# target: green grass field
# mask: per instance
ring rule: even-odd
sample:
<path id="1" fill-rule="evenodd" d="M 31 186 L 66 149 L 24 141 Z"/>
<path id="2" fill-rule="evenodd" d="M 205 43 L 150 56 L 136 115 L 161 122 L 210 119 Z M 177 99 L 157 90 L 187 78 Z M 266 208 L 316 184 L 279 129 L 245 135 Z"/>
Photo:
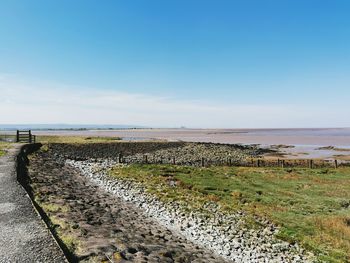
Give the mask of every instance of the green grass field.
<path id="1" fill-rule="evenodd" d="M 78 136 L 40 136 L 42 135 L 38 136 L 36 141 L 42 143 L 99 143 L 116 142 L 121 140 L 121 138 L 117 137 L 98 137 Z"/>
<path id="2" fill-rule="evenodd" d="M 350 168 L 330 169 L 304 169 L 260 168 L 220 167 L 200 168 L 166 165 L 133 165 L 125 167 L 116 167 L 111 171 L 110 175 L 117 178 L 142 182 L 148 192 L 157 195 L 163 202 L 170 202 L 174 201 L 181 202 L 190 209 L 200 209 L 205 202 L 210 201 L 218 202 L 225 211 L 243 210 L 252 215 L 258 215 L 266 217 L 282 227 L 278 237 L 291 242 L 298 241 L 301 245 L 317 254 L 320 260 L 328 262 L 350 262 Z M 170 187 L 168 181 L 170 177 L 177 182 L 177 187 Z"/>
<path id="3" fill-rule="evenodd" d="M 36 138 L 36 142 L 43 143 L 43 144 L 48 143 L 97 143 L 101 142 L 105 143 L 112 142 L 120 141 L 121 139 L 122 138 L 116 137 L 102 137 L 92 136 L 94 137 L 87 136 L 83 136 L 79 135 L 75 136 L 66 136 L 46 135 L 37 135 Z M 14 140 L 17 138 L 14 134 L 8 134 L 6 135 L 0 135 L 3 137 Z M 0 145 L 6 143 L 4 142 L 0 142 Z"/>

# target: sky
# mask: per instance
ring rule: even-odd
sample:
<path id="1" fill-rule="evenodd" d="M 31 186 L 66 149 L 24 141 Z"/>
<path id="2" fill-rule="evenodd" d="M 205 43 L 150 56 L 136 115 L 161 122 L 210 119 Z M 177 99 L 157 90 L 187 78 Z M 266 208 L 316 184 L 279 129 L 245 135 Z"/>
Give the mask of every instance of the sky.
<path id="1" fill-rule="evenodd" d="M 68 0 L 53 1 L 39 0 L 1 0 L 0 5 L 0 124 L 66 123 L 71 124 L 117 124 L 159 127 L 222 128 L 350 127 L 350 1 L 346 0 L 135 0 L 128 1 Z"/>

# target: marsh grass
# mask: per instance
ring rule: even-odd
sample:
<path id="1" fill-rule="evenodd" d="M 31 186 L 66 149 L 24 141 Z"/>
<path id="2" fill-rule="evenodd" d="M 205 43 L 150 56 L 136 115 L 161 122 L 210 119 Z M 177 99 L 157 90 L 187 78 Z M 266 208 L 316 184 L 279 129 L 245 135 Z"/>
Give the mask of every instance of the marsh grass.
<path id="1" fill-rule="evenodd" d="M 298 242 L 306 248 L 315 252 L 321 261 L 332 262 L 350 262 L 350 168 L 330 169 L 310 169 L 296 168 L 292 169 L 272 168 L 222 167 L 197 168 L 192 167 L 165 165 L 132 165 L 124 167 L 114 167 L 110 173 L 112 177 L 140 182 L 145 186 L 148 192 L 154 194 L 164 202 L 178 202 L 191 209 L 201 209 L 206 202 L 218 202 L 223 210 L 228 211 L 244 210 L 250 215 L 256 215 L 265 217 L 282 227 L 277 237 L 290 242 Z M 171 187 L 169 181 L 176 182 L 176 187 Z"/>

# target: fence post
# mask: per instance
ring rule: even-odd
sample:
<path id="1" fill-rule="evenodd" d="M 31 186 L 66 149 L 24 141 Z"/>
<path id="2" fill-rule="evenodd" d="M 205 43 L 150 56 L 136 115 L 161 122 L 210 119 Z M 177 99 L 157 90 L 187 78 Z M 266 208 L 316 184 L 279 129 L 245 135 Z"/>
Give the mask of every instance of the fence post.
<path id="1" fill-rule="evenodd" d="M 309 160 L 309 168 L 312 169 L 313 167 L 313 160 Z"/>
<path id="2" fill-rule="evenodd" d="M 30 131 L 29 129 L 28 134 L 29 143 L 32 143 L 32 138 L 31 129 Z"/>
<path id="3" fill-rule="evenodd" d="M 201 159 L 201 166 L 204 167 L 205 162 L 203 156 Z"/>
<path id="4" fill-rule="evenodd" d="M 119 153 L 118 158 L 118 162 L 121 163 L 123 162 L 122 153 Z"/>
<path id="5" fill-rule="evenodd" d="M 257 167 L 260 167 L 260 159 L 258 159 L 257 162 Z"/>
<path id="6" fill-rule="evenodd" d="M 229 167 L 230 166 L 232 166 L 232 161 L 230 157 L 228 160 Z"/>
<path id="7" fill-rule="evenodd" d="M 148 157 L 149 156 L 145 155 L 145 162 L 147 165 L 148 161 Z"/>
<path id="8" fill-rule="evenodd" d="M 16 135 L 16 142 L 19 142 L 19 130 L 17 130 Z"/>
<path id="9" fill-rule="evenodd" d="M 175 155 L 173 158 L 173 165 L 175 165 L 176 164 Z"/>
<path id="10" fill-rule="evenodd" d="M 334 166 L 336 170 L 338 167 L 338 161 L 336 160 L 334 160 Z"/>

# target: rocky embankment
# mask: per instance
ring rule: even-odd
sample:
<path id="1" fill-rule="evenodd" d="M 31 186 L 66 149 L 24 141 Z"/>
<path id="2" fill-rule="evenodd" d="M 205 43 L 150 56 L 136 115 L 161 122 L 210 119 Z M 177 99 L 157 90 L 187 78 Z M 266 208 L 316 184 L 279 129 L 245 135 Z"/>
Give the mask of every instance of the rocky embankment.
<path id="1" fill-rule="evenodd" d="M 65 163 L 65 159 L 53 154 L 49 151 L 41 151 L 31 156 L 28 174 L 28 182 L 30 190 L 36 201 L 42 208 L 51 220 L 51 228 L 64 243 L 69 252 L 73 262 L 174 262 L 194 262 L 200 263 L 214 262 L 219 263 L 227 260 L 206 249 L 192 242 L 180 234 L 164 226 L 133 202 L 128 202 L 114 194 L 107 191 L 79 169 L 74 167 L 72 162 Z"/>
<path id="2" fill-rule="evenodd" d="M 248 146 L 228 144 L 201 143 L 181 142 L 119 142 L 117 143 L 103 143 L 81 144 L 50 144 L 49 147 L 55 153 L 67 159 L 81 160 L 96 159 L 102 159 L 121 160 L 127 163 L 144 163 L 146 155 L 148 163 L 174 163 L 182 165 L 192 165 L 199 166 L 204 158 L 206 164 L 217 164 L 231 162 L 232 164 L 241 162 L 250 158 L 259 157 L 264 154 L 272 151 L 254 146 Z"/>
<path id="3" fill-rule="evenodd" d="M 214 203 L 209 203 L 204 207 L 205 213 L 202 211 L 195 211 L 187 212 L 186 208 L 176 203 L 168 203 L 164 204 L 151 195 L 146 192 L 142 185 L 136 182 L 117 180 L 108 176 L 108 169 L 117 164 L 114 160 L 86 161 L 65 160 L 65 163 L 70 166 L 79 169 L 80 172 L 101 188 L 121 199 L 138 207 L 148 216 L 152 218 L 160 224 L 173 232 L 183 236 L 188 240 L 199 246 L 204 248 L 213 253 L 233 262 L 311 262 L 312 256 L 306 252 L 296 244 L 291 244 L 277 239 L 275 236 L 278 231 L 277 227 L 266 220 L 255 218 L 259 223 L 260 227 L 256 229 L 248 228 L 245 223 L 246 215 L 242 212 L 238 212 L 234 214 L 223 214 L 220 210 Z"/>
<path id="4" fill-rule="evenodd" d="M 148 161 L 152 163 L 173 163 L 183 165 L 192 165 L 197 166 L 201 165 L 203 157 L 205 164 L 218 164 L 231 162 L 233 164 L 242 162 L 248 159 L 248 158 L 257 157 L 263 154 L 266 150 L 252 146 L 230 145 L 206 143 L 187 143 L 180 146 L 157 150 L 149 153 L 148 156 Z M 137 153 L 125 157 L 125 161 L 128 163 L 141 163 L 145 161 L 145 153 Z"/>

